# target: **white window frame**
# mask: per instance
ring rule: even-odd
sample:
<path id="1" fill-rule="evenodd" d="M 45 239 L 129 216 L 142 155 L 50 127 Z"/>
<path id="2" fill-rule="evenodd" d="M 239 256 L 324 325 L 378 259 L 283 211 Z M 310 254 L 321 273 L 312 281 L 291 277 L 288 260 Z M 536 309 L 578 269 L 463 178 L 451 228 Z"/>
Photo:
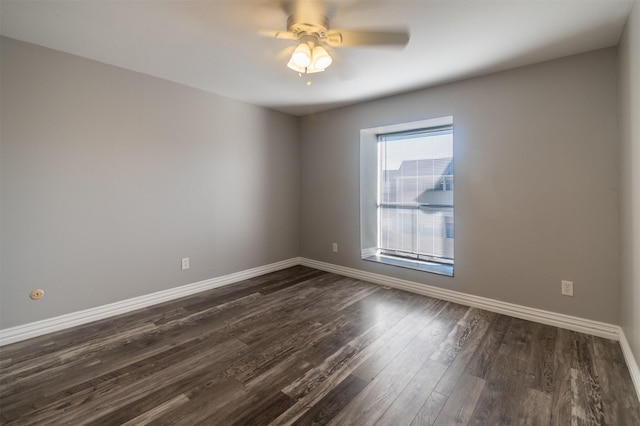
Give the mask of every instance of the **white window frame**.
<path id="1" fill-rule="evenodd" d="M 424 271 L 453 277 L 454 264 L 446 264 L 421 260 L 404 259 L 400 257 L 387 256 L 380 253 L 379 234 L 378 199 L 379 190 L 378 167 L 378 136 L 384 134 L 406 132 L 428 128 L 447 126 L 453 126 L 453 116 L 437 118 L 376 127 L 360 130 L 360 211 L 361 259 Z"/>

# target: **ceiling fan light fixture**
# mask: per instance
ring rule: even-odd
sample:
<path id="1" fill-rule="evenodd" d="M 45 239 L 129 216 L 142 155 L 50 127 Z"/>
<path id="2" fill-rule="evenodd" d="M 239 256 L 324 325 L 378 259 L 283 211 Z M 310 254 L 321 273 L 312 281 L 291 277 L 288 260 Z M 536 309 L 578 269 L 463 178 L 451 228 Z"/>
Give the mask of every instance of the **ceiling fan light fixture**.
<path id="1" fill-rule="evenodd" d="M 331 65 L 332 61 L 331 57 L 328 53 L 323 47 L 318 45 L 314 47 L 313 52 L 313 67 L 320 70 L 324 70 Z"/>
<path id="2" fill-rule="evenodd" d="M 312 63 L 310 66 L 306 68 L 306 74 L 312 74 L 322 72 L 326 70 L 314 67 Z"/>
<path id="3" fill-rule="evenodd" d="M 289 62 L 294 64 L 300 68 L 304 68 L 308 67 L 311 63 L 311 49 L 307 43 L 299 43 L 293 53 Z"/>
<path id="4" fill-rule="evenodd" d="M 304 74 L 306 73 L 306 67 L 300 67 L 297 65 L 291 60 L 287 63 L 287 67 L 299 73 Z"/>
<path id="5" fill-rule="evenodd" d="M 332 58 L 324 47 L 320 46 L 319 36 L 314 34 L 304 34 L 299 37 L 298 43 L 287 65 L 291 69 L 302 74 L 310 74 L 324 71 L 332 62 Z"/>

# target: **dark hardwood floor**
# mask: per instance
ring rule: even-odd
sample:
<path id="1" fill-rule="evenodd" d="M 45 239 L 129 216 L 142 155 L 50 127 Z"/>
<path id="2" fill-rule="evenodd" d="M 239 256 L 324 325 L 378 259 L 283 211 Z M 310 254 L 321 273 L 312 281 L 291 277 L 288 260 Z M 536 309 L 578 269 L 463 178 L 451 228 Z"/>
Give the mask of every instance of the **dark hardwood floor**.
<path id="1" fill-rule="evenodd" d="M 534 323 L 298 266 L 168 303 L 0 348 L 0 419 L 3 424 L 36 425 L 119 425 L 163 424 L 182 425 L 259 425 L 263 424 L 402 425 L 640 425 L 640 406 L 618 342 Z"/>

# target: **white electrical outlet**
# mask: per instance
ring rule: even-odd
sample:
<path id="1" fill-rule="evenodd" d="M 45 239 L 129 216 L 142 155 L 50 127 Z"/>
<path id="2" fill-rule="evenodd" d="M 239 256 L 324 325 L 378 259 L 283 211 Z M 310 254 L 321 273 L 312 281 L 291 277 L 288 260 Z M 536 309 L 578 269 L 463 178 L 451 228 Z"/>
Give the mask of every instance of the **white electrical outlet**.
<path id="1" fill-rule="evenodd" d="M 182 270 L 186 270 L 189 269 L 189 258 L 182 258 L 182 265 L 181 263 Z"/>
<path id="2" fill-rule="evenodd" d="M 562 280 L 561 283 L 561 294 L 567 296 L 573 296 L 573 284 L 575 284 L 571 281 Z"/>
<path id="3" fill-rule="evenodd" d="M 333 243 L 332 246 L 332 250 L 334 253 L 338 252 L 338 245 L 337 243 Z"/>

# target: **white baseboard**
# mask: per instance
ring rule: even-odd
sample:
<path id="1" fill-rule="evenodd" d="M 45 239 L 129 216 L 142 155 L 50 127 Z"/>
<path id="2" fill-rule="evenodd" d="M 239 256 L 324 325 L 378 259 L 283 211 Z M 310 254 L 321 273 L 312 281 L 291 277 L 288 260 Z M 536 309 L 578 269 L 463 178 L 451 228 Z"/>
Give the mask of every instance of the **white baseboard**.
<path id="1" fill-rule="evenodd" d="M 12 343 L 120 314 L 226 285 L 299 264 L 416 293 L 533 321 L 615 340 L 620 340 L 621 331 L 619 326 L 546 311 L 467 294 L 391 277 L 304 258 L 292 258 L 287 260 L 158 292 L 56 317 L 6 329 L 0 331 L 0 346 Z M 627 343 L 625 357 L 631 353 Z M 633 380 L 640 382 L 640 373 Z"/>
<path id="2" fill-rule="evenodd" d="M 211 289 L 228 285 L 244 280 L 297 265 L 301 265 L 415 293 L 453 302 L 519 318 L 619 341 L 637 393 L 640 400 L 640 370 L 623 331 L 619 326 L 556 313 L 467 294 L 400 279 L 305 258 L 298 257 L 194 283 L 89 309 L 2 330 L 0 330 L 0 346 L 9 344 L 128 312 Z"/>
<path id="3" fill-rule="evenodd" d="M 622 329 L 620 329 L 620 345 L 628 368 L 638 397 L 640 401 L 640 369 L 637 363 L 630 346 Z"/>
<path id="4" fill-rule="evenodd" d="M 142 308 L 190 295 L 207 290 L 232 284 L 237 282 L 300 264 L 299 257 L 286 260 L 238 272 L 145 295 L 109 304 L 22 325 L 0 330 L 0 346 L 9 344 L 102 319 L 136 310 Z"/>
<path id="5" fill-rule="evenodd" d="M 302 265 L 399 289 L 511 316 L 611 339 L 620 340 L 621 330 L 619 326 L 546 311 L 449 290 L 409 281 L 299 257 L 243 271 L 194 283 L 93 308 L 2 330 L 0 330 L 0 346 L 117 315 L 218 287 L 297 265 Z"/>
<path id="6" fill-rule="evenodd" d="M 480 308 L 485 310 L 558 327 L 596 336 L 620 341 L 620 330 L 619 326 L 528 307 L 467 294 L 391 277 L 304 258 L 300 258 L 300 264 L 310 267 L 379 284 L 468 306 Z"/>
<path id="7" fill-rule="evenodd" d="M 471 306 L 498 313 L 596 336 L 619 341 L 638 399 L 640 400 L 640 370 L 623 330 L 620 326 L 523 306 L 439 288 L 427 285 L 327 263 L 305 258 L 299 258 L 299 263 L 302 265 L 382 285 L 461 304 L 467 306 Z"/>

